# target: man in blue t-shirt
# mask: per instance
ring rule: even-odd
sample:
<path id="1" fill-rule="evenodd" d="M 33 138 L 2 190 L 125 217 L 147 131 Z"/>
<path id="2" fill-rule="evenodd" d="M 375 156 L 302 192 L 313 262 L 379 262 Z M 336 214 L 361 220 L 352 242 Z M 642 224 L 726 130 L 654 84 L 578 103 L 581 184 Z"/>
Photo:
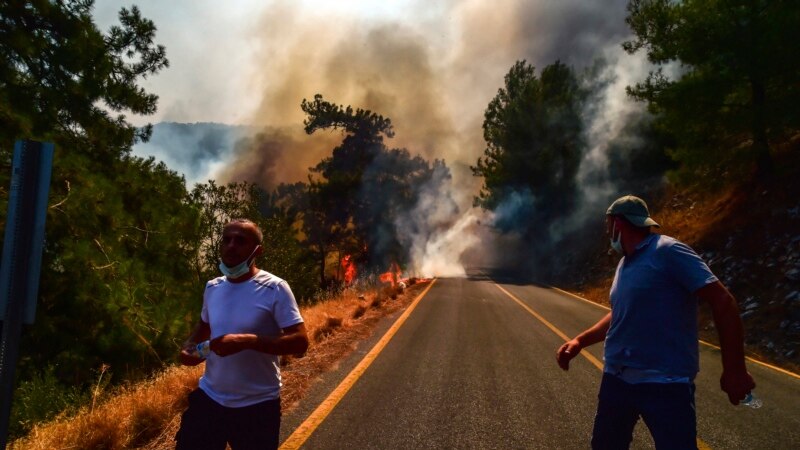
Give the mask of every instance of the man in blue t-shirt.
<path id="1" fill-rule="evenodd" d="M 610 293 L 611 312 L 593 326 L 557 349 L 557 362 L 562 369 L 568 370 L 569 362 L 585 347 L 605 340 L 604 358 L 605 363 L 592 439 L 592 449 L 628 449 L 636 421 L 641 415 L 659 449 L 696 449 L 696 422 L 693 381 L 698 370 L 697 298 L 710 304 L 720 341 L 723 369 L 720 385 L 735 406 L 756 386 L 746 369 L 743 347 L 743 328 L 736 301 L 703 261 L 690 247 L 670 237 L 651 233 L 651 227 L 660 227 L 650 216 L 646 203 L 640 198 L 628 195 L 618 199 L 607 209 L 606 222 L 612 248 L 623 256 L 618 265 Z"/>

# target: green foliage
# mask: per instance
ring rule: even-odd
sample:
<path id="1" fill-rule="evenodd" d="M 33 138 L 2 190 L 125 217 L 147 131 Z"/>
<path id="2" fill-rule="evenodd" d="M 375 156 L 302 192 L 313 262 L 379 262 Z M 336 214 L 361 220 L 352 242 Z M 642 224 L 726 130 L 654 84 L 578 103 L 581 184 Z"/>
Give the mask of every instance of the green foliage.
<path id="1" fill-rule="evenodd" d="M 321 95 L 317 94 L 312 102 L 302 100 L 301 109 L 308 115 L 304 121 L 306 133 L 311 134 L 320 129 L 341 129 L 346 133 L 342 144 L 333 149 L 332 156 L 323 159 L 311 171 L 323 176 L 323 181 L 310 180 L 311 190 L 318 200 L 311 205 L 323 208 L 320 212 L 332 221 L 332 228 L 339 230 L 338 237 L 340 242 L 348 237 L 348 224 L 354 212 L 359 209 L 363 197 L 360 193 L 363 177 L 378 156 L 386 150 L 382 136 L 390 137 L 394 135 L 390 120 L 370 111 L 361 109 L 353 110 L 351 106 L 344 107 L 325 101 Z"/>
<path id="2" fill-rule="evenodd" d="M 203 240 L 199 244 L 199 250 L 196 256 L 195 269 L 199 280 L 208 280 L 218 276 L 219 253 L 218 251 L 224 225 L 236 218 L 247 218 L 257 222 L 258 216 L 258 199 L 259 193 L 256 186 L 248 183 L 232 183 L 228 185 L 218 186 L 214 181 L 210 181 L 206 184 L 197 184 L 190 194 L 191 201 L 199 211 L 199 233 Z"/>
<path id="3" fill-rule="evenodd" d="M 54 419 L 58 414 L 70 414 L 76 412 L 80 406 L 87 403 L 91 397 L 87 389 L 75 386 L 68 386 L 59 381 L 52 365 L 48 365 L 44 370 L 35 372 L 30 378 L 20 382 L 15 391 L 12 408 L 13 414 L 9 426 L 9 438 L 14 439 L 23 435 L 27 432 L 37 423 Z"/>
<path id="4" fill-rule="evenodd" d="M 258 224 L 264 235 L 263 247 L 264 251 L 259 266 L 286 280 L 289 284 L 299 301 L 310 300 L 316 289 L 316 268 L 309 250 L 301 245 L 292 226 L 293 219 L 289 212 L 278 203 L 278 193 L 269 194 L 250 183 L 231 183 L 220 187 L 212 180 L 206 184 L 197 184 L 190 195 L 192 203 L 199 212 L 198 232 L 201 237 L 194 264 L 199 280 L 207 280 L 219 276 L 219 247 L 223 226 L 234 218 L 248 218 Z"/>
<path id="5" fill-rule="evenodd" d="M 441 186 L 430 186 L 436 173 L 447 172 L 435 180 L 449 179 L 449 172 L 443 162 L 436 161 L 432 164 L 418 156 L 412 157 L 406 149 L 389 149 L 383 142 L 383 137 L 393 137 L 394 133 L 390 119 L 370 111 L 337 105 L 325 101 L 321 95 L 316 95 L 313 102 L 303 101 L 300 106 L 306 114 L 305 131 L 310 134 L 321 129 L 341 129 L 345 134 L 342 143 L 333 149 L 331 156 L 324 159 L 314 167 L 308 183 L 283 188 L 286 195 L 302 206 L 300 217 L 307 240 L 316 255 L 322 277 L 322 288 L 326 287 L 324 268 L 327 255 L 333 251 L 353 255 L 362 268 L 384 271 L 391 262 L 404 263 L 408 258 L 408 246 L 403 243 L 405 237 L 397 230 L 397 220 L 417 205 L 424 185 L 433 190 Z"/>
<path id="6" fill-rule="evenodd" d="M 332 251 L 350 249 L 354 248 L 353 234 L 347 219 L 347 210 L 337 203 L 336 193 L 334 189 L 329 188 L 324 181 L 316 181 L 310 178 L 308 183 L 297 183 L 290 185 L 281 184 L 276 190 L 277 201 L 286 205 L 293 223 L 299 223 L 304 237 L 304 244 L 312 253 L 317 265 L 315 270 L 319 281 L 318 286 L 323 289 L 327 287 L 327 281 L 325 277 L 325 269 L 327 257 Z"/>
<path id="7" fill-rule="evenodd" d="M 350 106 L 345 107 L 325 101 L 322 95 L 316 94 L 312 102 L 302 99 L 301 108 L 307 115 L 304 124 L 306 133 L 311 134 L 320 129 L 341 129 L 347 133 L 353 138 L 378 143 L 382 142 L 382 134 L 390 138 L 395 135 L 390 120 L 370 111 L 359 108 L 355 110 Z"/>
<path id="8" fill-rule="evenodd" d="M 190 263 L 196 251 L 195 244 L 199 239 L 195 228 L 196 214 L 187 202 L 182 179 L 154 160 L 126 156 L 116 161 L 106 172 L 86 173 L 80 165 L 81 158 L 62 157 L 58 161 L 58 168 L 69 188 L 65 195 L 52 199 L 47 220 L 47 236 L 36 322 L 23 341 L 24 353 L 19 365 L 23 369 L 41 367 L 45 361 L 60 367 L 57 373 L 64 381 L 79 383 L 89 378 L 89 369 L 105 362 L 121 373 L 128 372 L 132 375 L 162 365 L 163 357 L 174 353 L 175 343 L 186 331 L 185 311 L 197 298 L 200 291 Z"/>
<path id="9" fill-rule="evenodd" d="M 119 381 L 136 379 L 171 360 L 199 314 L 205 282 L 217 276 L 218 248 L 222 226 L 234 217 L 247 217 L 260 224 L 265 236 L 262 267 L 287 280 L 300 301 L 311 300 L 320 286 L 315 280 L 325 272 L 319 264 L 331 249 L 360 252 L 367 262 L 373 254 L 401 260 L 403 251 L 392 220 L 419 200 L 414 184 L 431 184 L 436 175 L 449 174 L 442 161 L 431 165 L 401 149 L 387 150 L 382 138 L 394 136 L 390 120 L 371 112 L 333 105 L 318 97 L 301 105 L 308 115 L 306 130 L 341 129 L 346 135 L 341 144 L 311 172 L 321 177 L 266 193 L 249 183 L 201 184 L 188 193 L 183 178 L 152 158 L 130 156 L 131 145 L 150 136 L 150 126 L 138 129 L 128 123 L 122 113 L 149 114 L 155 112 L 157 97 L 138 86 L 139 80 L 168 66 L 163 47 L 153 44 L 155 26 L 134 7 L 120 11 L 120 25 L 102 34 L 91 20 L 92 1 L 6 1 L 0 5 L 0 164 L 10 168 L 12 142 L 19 137 L 53 141 L 56 149 L 46 223 L 46 238 L 35 323 L 23 333 L 17 374 L 21 384 L 12 420 L 23 428 L 87 399 L 84 393 L 94 378 L 94 367 L 111 367 Z M 0 170 L 0 208 L 7 207 L 9 172 Z"/>
<path id="10" fill-rule="evenodd" d="M 474 204 L 493 211 L 514 193 L 522 193 L 546 200 L 538 209 L 536 216 L 541 219 L 550 220 L 569 211 L 575 191 L 575 177 L 585 145 L 583 138 L 583 125 L 580 115 L 586 93 L 581 89 L 572 69 L 559 62 L 546 66 L 538 79 L 534 67 L 523 61 L 517 61 L 505 77 L 505 84 L 487 107 L 483 127 L 487 147 L 483 155 L 472 168 L 473 175 L 483 177 L 483 186 Z"/>
<path id="11" fill-rule="evenodd" d="M 192 276 L 191 256 L 197 252 L 196 209 L 188 203 L 183 179 L 162 164 L 128 155 L 134 141 L 149 137 L 149 127 L 138 129 L 126 122 L 123 112 L 149 114 L 155 111 L 157 97 L 144 91 L 137 82 L 167 66 L 163 47 L 153 44 L 155 26 L 134 7 L 120 11 L 120 24 L 105 34 L 97 29 L 91 18 L 92 1 L 13 1 L 0 3 L 0 155 L 9 168 L 12 142 L 19 137 L 54 141 L 56 148 L 46 226 L 46 235 L 36 321 L 23 335 L 17 373 L 25 390 L 28 382 L 53 390 L 56 382 L 79 387 L 92 379 L 92 368 L 109 363 L 123 378 L 134 377 L 162 364 L 165 357 L 175 354 L 177 336 L 182 340 L 189 325 L 185 311 L 194 310 L 201 287 Z M 1 170 L 2 207 L 7 207 L 8 170 Z M 35 402 L 15 412 L 25 415 Z M 54 367 L 42 375 L 39 370 L 43 367 Z"/>
<path id="12" fill-rule="evenodd" d="M 782 140 L 796 132 L 800 126 L 800 114 L 796 106 L 800 100 L 800 88 L 797 83 L 800 72 L 800 59 L 787 56 L 800 54 L 800 4 L 794 1 L 772 0 L 693 0 L 678 2 L 667 0 L 634 0 L 629 3 L 627 21 L 636 37 L 623 45 L 630 54 L 644 49 L 650 61 L 658 66 L 645 81 L 627 89 L 634 98 L 647 102 L 651 111 L 657 115 L 662 127 L 674 132 L 678 140 L 672 154 L 689 173 L 727 170 L 729 176 L 742 174 L 753 162 L 757 163 L 759 175 L 767 176 L 772 172 L 771 142 Z"/>
<path id="13" fill-rule="evenodd" d="M 119 381 L 136 379 L 172 360 L 199 314 L 206 280 L 217 276 L 217 245 L 222 225 L 232 217 L 250 217 L 264 228 L 267 268 L 290 282 L 299 299 L 310 298 L 316 288 L 313 261 L 298 242 L 289 216 L 267 195 L 249 184 L 200 185 L 188 194 L 183 178 L 152 158 L 140 158 L 129 155 L 134 141 L 149 138 L 150 126 L 136 130 L 121 113 L 152 114 L 158 97 L 144 91 L 137 82 L 167 66 L 164 48 L 153 43 L 155 26 L 134 8 L 120 10 L 120 24 L 104 35 L 91 20 L 92 1 L 12 1 L 0 3 L 0 164 L 7 170 L 0 170 L 0 208 L 7 208 L 12 143 L 17 137 L 54 141 L 56 148 L 50 194 L 36 320 L 23 334 L 17 372 L 19 381 L 12 421 L 20 431 L 88 398 L 82 393 L 94 381 L 96 367 L 111 367 Z"/>
<path id="14" fill-rule="evenodd" d="M 126 110 L 139 114 L 151 114 L 155 111 L 157 96 L 147 93 L 135 83 L 138 79 L 156 73 L 168 65 L 164 48 L 153 44 L 155 25 L 141 16 L 138 8 L 122 9 L 119 15 L 121 25 L 113 27 L 107 35 L 99 31 L 92 21 L 91 12 L 94 2 L 90 0 L 54 2 L 43 0 L 31 1 L 10 1 L 0 4 L 0 116 L 1 142 L 9 142 L 22 137 L 55 140 L 60 147 L 84 151 L 105 162 L 129 150 L 132 139 L 149 137 L 150 127 L 139 130 L 127 123 L 121 114 L 113 118 L 109 111 L 118 112 Z"/>
<path id="15" fill-rule="evenodd" d="M 294 220 L 288 213 L 277 205 L 278 198 L 277 193 L 268 194 L 263 193 L 260 200 L 259 209 L 261 213 L 258 222 L 264 234 L 264 253 L 261 259 L 260 266 L 286 280 L 289 284 L 298 302 L 307 304 L 315 300 L 315 294 L 318 288 L 318 268 L 314 261 L 313 251 L 298 240 L 293 224 Z"/>

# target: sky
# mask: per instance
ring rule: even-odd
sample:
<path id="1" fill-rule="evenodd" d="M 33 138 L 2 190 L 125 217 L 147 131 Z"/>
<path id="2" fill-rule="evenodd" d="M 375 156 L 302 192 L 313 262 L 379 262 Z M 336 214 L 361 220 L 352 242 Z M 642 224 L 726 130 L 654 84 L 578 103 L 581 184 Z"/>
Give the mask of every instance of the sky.
<path id="1" fill-rule="evenodd" d="M 239 125 L 251 123 L 261 100 L 253 91 L 259 89 L 258 82 L 265 82 L 262 72 L 270 65 L 269 53 L 279 52 L 282 45 L 279 38 L 274 40 L 266 26 L 279 27 L 280 17 L 288 17 L 293 21 L 306 22 L 303 26 L 314 26 L 312 22 L 323 21 L 339 16 L 353 22 L 414 22 L 420 18 L 408 12 L 415 2 L 401 1 L 386 1 L 382 2 L 342 0 L 336 2 L 312 1 L 273 2 L 260 0 L 237 0 L 226 2 L 203 0 L 181 0 L 166 2 L 154 0 L 122 1 L 112 0 L 100 0 L 95 3 L 94 18 L 102 31 L 118 23 L 118 10 L 136 5 L 145 17 L 153 21 L 157 28 L 156 43 L 166 46 L 171 67 L 142 82 L 142 86 L 160 95 L 160 106 L 156 115 L 144 117 L 131 117 L 133 123 L 139 125 L 150 122 L 168 121 L 185 122 L 214 122 Z M 287 43 L 295 43 L 298 36 L 282 28 Z"/>
<path id="2" fill-rule="evenodd" d="M 282 182 L 305 181 L 308 169 L 330 153 L 342 136 L 328 132 L 303 134 L 300 102 L 318 93 L 331 102 L 369 109 L 391 118 L 396 135 L 386 145 L 406 148 L 413 154 L 444 160 L 454 173 L 451 195 L 462 207 L 461 214 L 469 214 L 471 202 L 482 182 L 469 171 L 485 148 L 481 127 L 485 108 L 503 84 L 503 77 L 517 60 L 525 60 L 539 70 L 559 60 L 580 72 L 601 62 L 606 83 L 587 119 L 589 148 L 581 168 L 582 178 L 603 168 L 607 144 L 621 132 L 629 114 L 642 108 L 626 97 L 624 87 L 644 78 L 647 68 L 642 55 L 627 55 L 620 46 L 631 35 L 624 21 L 627 0 L 588 1 L 582 0 L 449 0 L 434 2 L 418 0 L 388 1 L 211 1 L 207 0 L 145 1 L 98 0 L 95 6 L 95 20 L 102 31 L 116 23 L 119 8 L 135 5 L 158 26 L 155 42 L 165 46 L 171 67 L 141 82 L 142 87 L 160 97 L 157 114 L 146 117 L 128 117 L 134 125 L 163 122 L 210 122 L 240 126 L 222 140 L 219 136 L 175 134 L 157 129 L 152 142 L 135 146 L 134 153 L 155 156 L 186 177 L 188 185 L 214 178 L 217 182 L 252 181 L 268 188 Z M 608 186 L 590 186 L 584 196 L 603 203 L 613 189 Z M 474 223 L 480 219 L 455 218 L 454 223 Z M 218 144 L 213 150 L 203 146 L 210 141 Z"/>

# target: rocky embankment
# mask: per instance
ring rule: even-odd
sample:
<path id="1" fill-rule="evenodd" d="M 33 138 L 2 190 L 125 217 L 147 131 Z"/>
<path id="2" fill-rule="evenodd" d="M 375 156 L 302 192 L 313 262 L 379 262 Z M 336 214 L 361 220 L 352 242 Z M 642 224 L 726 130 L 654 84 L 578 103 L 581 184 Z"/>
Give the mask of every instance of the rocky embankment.
<path id="1" fill-rule="evenodd" d="M 765 225 L 755 236 L 753 228 L 747 227 L 728 235 L 722 248 L 717 250 L 707 250 L 701 254 L 715 273 L 736 296 L 746 331 L 746 344 L 751 352 L 780 365 L 800 367 L 800 204 L 787 208 L 773 208 L 770 223 L 774 226 Z M 705 330 L 714 329 L 710 317 L 703 317 Z"/>
<path id="2" fill-rule="evenodd" d="M 677 238 L 690 245 L 701 255 L 718 277 L 736 297 L 745 328 L 745 343 L 748 354 L 756 358 L 800 373 L 800 180 L 788 180 L 769 189 L 733 189 L 721 194 L 671 192 L 652 196 L 651 214 L 662 224 L 661 232 Z M 618 259 L 616 255 L 609 256 L 607 238 L 596 230 L 601 225 L 595 224 L 593 230 L 577 237 L 553 283 L 601 303 L 608 304 L 608 293 Z M 700 338 L 717 344 L 717 336 L 709 307 L 700 306 Z"/>

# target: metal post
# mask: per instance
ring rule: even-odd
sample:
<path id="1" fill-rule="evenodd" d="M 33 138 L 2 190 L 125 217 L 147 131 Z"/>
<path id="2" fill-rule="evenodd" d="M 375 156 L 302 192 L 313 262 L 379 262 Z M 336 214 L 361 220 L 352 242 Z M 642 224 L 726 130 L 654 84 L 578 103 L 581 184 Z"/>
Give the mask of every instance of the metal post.
<path id="1" fill-rule="evenodd" d="M 30 141 L 17 141 L 15 146 L 2 258 L 0 269 L 0 318 L 2 322 L 2 340 L 0 344 L 0 420 L 0 448 L 5 449 L 8 437 L 8 429 L 14 384 L 14 377 L 23 322 L 33 323 L 40 273 L 46 210 L 54 148 L 53 144 Z"/>

